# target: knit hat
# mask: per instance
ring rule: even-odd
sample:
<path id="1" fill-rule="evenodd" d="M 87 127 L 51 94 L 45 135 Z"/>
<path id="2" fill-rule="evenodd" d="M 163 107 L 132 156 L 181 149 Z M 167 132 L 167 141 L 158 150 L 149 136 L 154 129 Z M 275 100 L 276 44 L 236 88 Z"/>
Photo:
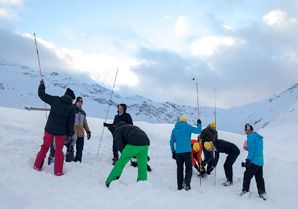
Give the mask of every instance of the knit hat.
<path id="1" fill-rule="evenodd" d="M 74 92 L 69 88 L 68 87 L 65 93 L 67 95 L 68 95 L 73 99 L 75 99 L 76 98 Z"/>
<path id="2" fill-rule="evenodd" d="M 205 142 L 204 145 L 205 149 L 208 150 L 212 148 L 212 144 L 209 142 Z"/>
<path id="3" fill-rule="evenodd" d="M 196 143 L 193 144 L 193 149 L 196 153 L 197 152 L 200 150 L 200 144 L 196 142 Z"/>
<path id="4" fill-rule="evenodd" d="M 247 123 L 245 126 L 244 130 L 253 130 L 253 127 L 249 124 Z"/>
<path id="5" fill-rule="evenodd" d="M 216 122 L 214 121 L 213 120 L 210 124 L 210 126 L 211 128 L 216 127 Z"/>
<path id="6" fill-rule="evenodd" d="M 82 97 L 77 97 L 76 102 L 75 103 L 79 102 L 83 102 Z"/>
<path id="7" fill-rule="evenodd" d="M 180 119 L 180 121 L 185 121 L 183 122 L 187 123 L 187 120 L 185 116 L 181 116 Z"/>

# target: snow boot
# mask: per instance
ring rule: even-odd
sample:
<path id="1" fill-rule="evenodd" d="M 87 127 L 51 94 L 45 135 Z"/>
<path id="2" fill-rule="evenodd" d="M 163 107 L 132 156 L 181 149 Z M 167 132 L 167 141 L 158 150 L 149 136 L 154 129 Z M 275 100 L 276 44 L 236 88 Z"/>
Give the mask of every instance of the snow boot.
<path id="1" fill-rule="evenodd" d="M 266 192 L 263 192 L 259 194 L 259 197 L 263 199 L 263 200 L 267 200 L 267 196 Z"/>
<path id="2" fill-rule="evenodd" d="M 237 195 L 242 196 L 247 196 L 249 193 L 249 191 L 243 190 L 242 191 L 242 192 Z"/>
<path id="3" fill-rule="evenodd" d="M 232 182 L 227 180 L 227 181 L 222 184 L 225 186 L 231 186 L 233 183 Z"/>
<path id="4" fill-rule="evenodd" d="M 112 161 L 113 161 L 112 165 L 115 165 L 118 159 L 118 157 L 113 157 Z"/>

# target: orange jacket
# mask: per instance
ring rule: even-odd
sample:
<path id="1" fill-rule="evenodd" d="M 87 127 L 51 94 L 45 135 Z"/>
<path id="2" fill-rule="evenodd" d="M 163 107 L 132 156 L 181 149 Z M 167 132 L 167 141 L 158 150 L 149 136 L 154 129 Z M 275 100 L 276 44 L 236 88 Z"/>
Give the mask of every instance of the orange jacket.
<path id="1" fill-rule="evenodd" d="M 195 143 L 199 143 L 200 145 L 200 150 L 197 152 L 194 151 L 193 148 L 191 149 L 191 153 L 192 161 L 193 165 L 196 165 L 196 160 L 198 163 L 202 163 L 201 154 L 202 156 L 202 150 L 203 148 L 201 143 L 197 140 L 192 139 L 191 142 L 191 147 L 193 147 L 194 142 Z M 196 157 L 198 158 L 196 159 L 195 160 L 194 154 L 195 153 L 197 153 Z"/>

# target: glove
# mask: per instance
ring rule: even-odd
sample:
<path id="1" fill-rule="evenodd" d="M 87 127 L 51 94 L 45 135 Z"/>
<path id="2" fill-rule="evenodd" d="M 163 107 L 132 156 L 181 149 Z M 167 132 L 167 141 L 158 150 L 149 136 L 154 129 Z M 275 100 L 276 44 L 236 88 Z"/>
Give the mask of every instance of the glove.
<path id="1" fill-rule="evenodd" d="M 44 83 L 43 79 L 40 81 L 40 85 L 44 85 Z"/>
<path id="2" fill-rule="evenodd" d="M 201 120 L 199 118 L 197 121 L 198 122 L 196 123 L 201 125 Z"/>
<path id="3" fill-rule="evenodd" d="M 241 166 L 247 168 L 251 167 L 251 160 L 246 159 L 246 160 L 245 164 L 243 161 L 241 164 Z"/>
<path id="4" fill-rule="evenodd" d="M 199 173 L 200 173 L 200 170 L 198 165 L 197 164 L 195 165 L 194 166 Z"/>
<path id="5" fill-rule="evenodd" d="M 91 132 L 89 132 L 91 131 L 87 132 L 87 139 L 88 141 L 91 137 Z"/>
<path id="6" fill-rule="evenodd" d="M 176 156 L 175 152 L 172 152 L 172 158 L 176 160 Z"/>
<path id="7" fill-rule="evenodd" d="M 71 140 L 71 136 L 66 136 L 64 142 L 64 144 L 68 144 Z"/>
<path id="8" fill-rule="evenodd" d="M 103 125 L 104 127 L 108 127 L 107 123 L 104 122 Z"/>

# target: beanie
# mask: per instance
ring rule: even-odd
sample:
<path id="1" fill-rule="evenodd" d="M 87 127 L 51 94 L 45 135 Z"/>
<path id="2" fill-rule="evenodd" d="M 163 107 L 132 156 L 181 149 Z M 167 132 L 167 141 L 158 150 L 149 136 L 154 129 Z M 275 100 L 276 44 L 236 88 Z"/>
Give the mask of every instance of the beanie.
<path id="1" fill-rule="evenodd" d="M 77 97 L 76 102 L 75 103 L 79 102 L 83 102 L 82 97 Z"/>
<path id="2" fill-rule="evenodd" d="M 187 120 L 185 116 L 181 116 L 180 119 L 180 121 L 185 121 L 183 122 L 187 123 Z"/>
<path id="3" fill-rule="evenodd" d="M 216 127 L 216 122 L 214 121 L 213 120 L 210 124 L 210 126 L 211 128 Z"/>
<path id="4" fill-rule="evenodd" d="M 253 130 L 253 127 L 249 124 L 247 123 L 245 126 L 244 130 Z"/>
<path id="5" fill-rule="evenodd" d="M 69 88 L 68 87 L 65 93 L 65 94 L 69 96 L 73 99 L 75 99 L 75 95 L 73 91 Z"/>
<path id="6" fill-rule="evenodd" d="M 200 144 L 198 143 L 194 143 L 193 145 L 193 149 L 196 153 L 197 152 L 200 150 Z"/>
<path id="7" fill-rule="evenodd" d="M 205 142 L 204 145 L 205 149 L 208 150 L 211 148 L 212 148 L 212 144 L 209 142 Z"/>

